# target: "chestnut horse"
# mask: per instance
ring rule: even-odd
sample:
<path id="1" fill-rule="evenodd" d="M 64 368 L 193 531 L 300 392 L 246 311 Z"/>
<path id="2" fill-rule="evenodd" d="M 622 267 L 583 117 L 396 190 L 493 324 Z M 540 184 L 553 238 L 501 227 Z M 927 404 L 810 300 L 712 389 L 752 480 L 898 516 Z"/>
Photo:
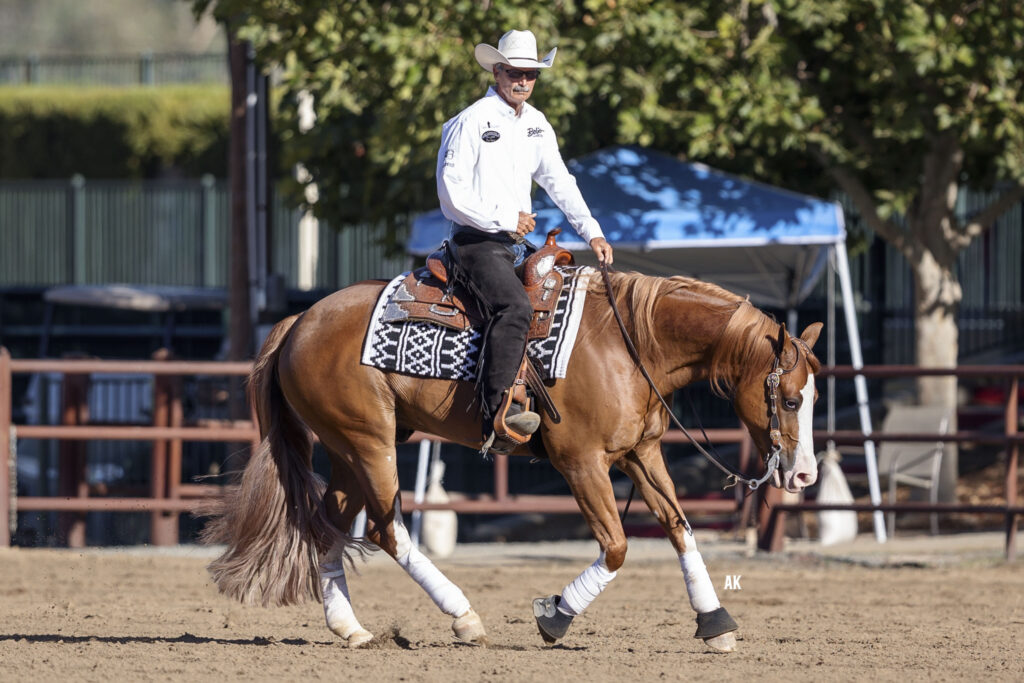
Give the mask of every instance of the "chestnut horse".
<path id="1" fill-rule="evenodd" d="M 364 551 L 371 546 L 345 534 L 363 507 L 368 515 L 367 539 L 393 557 L 453 620 L 452 629 L 462 641 L 483 642 L 486 630 L 464 594 L 413 545 L 402 523 L 395 443 L 416 429 L 469 446 L 480 447 L 479 413 L 472 383 L 420 378 L 386 372 L 360 364 L 361 344 L 383 282 L 356 283 L 325 298 L 304 313 L 279 322 L 264 343 L 251 374 L 249 390 L 263 439 L 238 483 L 223 500 L 204 534 L 207 541 L 227 544 L 226 552 L 209 566 L 219 590 L 244 602 L 283 605 L 321 596 L 329 629 L 355 648 L 373 639 L 354 615 L 345 578 L 346 549 Z M 592 277 L 567 377 L 547 384 L 563 419 L 556 425 L 546 415 L 536 436 L 554 467 L 564 476 L 600 547 L 600 556 L 559 594 L 534 600 L 534 611 L 543 639 L 552 643 L 609 583 L 625 560 L 627 545 L 609 475 L 611 465 L 625 471 L 665 531 L 678 555 L 691 606 L 697 614 L 697 636 L 718 650 L 734 650 L 736 624 L 720 604 L 663 460 L 659 440 L 669 424 L 668 414 L 637 367 L 612 316 L 603 282 Z M 664 395 L 695 381 L 708 380 L 719 394 L 729 397 L 763 457 L 772 447 L 770 415 L 777 414 L 780 464 L 773 483 L 795 493 L 812 484 L 818 475 L 810 435 L 818 361 L 811 352 L 822 324 L 811 324 L 798 340 L 745 299 L 713 285 L 685 277 L 657 278 L 631 273 L 612 273 L 610 281 L 629 333 L 657 389 Z M 312 431 L 328 452 L 333 470 L 327 486 L 311 471 Z M 783 368 L 776 393 L 765 387 L 772 369 Z"/>

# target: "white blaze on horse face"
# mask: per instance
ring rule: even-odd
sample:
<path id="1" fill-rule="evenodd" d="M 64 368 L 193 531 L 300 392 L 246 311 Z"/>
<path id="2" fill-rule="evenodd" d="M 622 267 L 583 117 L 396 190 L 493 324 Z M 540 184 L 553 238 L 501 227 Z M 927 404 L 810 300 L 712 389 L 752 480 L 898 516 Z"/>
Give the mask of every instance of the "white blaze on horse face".
<path id="1" fill-rule="evenodd" d="M 817 467 L 813 444 L 813 411 L 815 387 L 813 374 L 809 373 L 806 384 L 801 391 L 802 402 L 798 414 L 798 442 L 793 455 L 793 465 L 791 470 L 785 473 L 784 482 L 786 489 L 791 492 L 797 492 L 813 484 L 817 477 Z"/>

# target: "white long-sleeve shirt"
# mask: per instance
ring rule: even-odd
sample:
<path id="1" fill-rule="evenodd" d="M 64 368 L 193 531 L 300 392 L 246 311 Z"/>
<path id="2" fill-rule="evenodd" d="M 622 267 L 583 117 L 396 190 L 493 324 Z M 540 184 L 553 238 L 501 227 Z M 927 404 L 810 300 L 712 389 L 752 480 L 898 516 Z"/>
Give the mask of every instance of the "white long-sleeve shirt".
<path id="1" fill-rule="evenodd" d="M 519 116 L 491 87 L 485 96 L 444 124 L 436 172 L 438 195 L 442 212 L 450 221 L 489 232 L 516 232 L 519 212 L 532 213 L 531 189 L 533 180 L 539 184 L 568 218 L 570 224 L 586 243 L 604 234 L 585 202 L 572 175 L 568 171 L 561 157 L 554 131 L 544 115 L 528 103 L 524 103 Z"/>

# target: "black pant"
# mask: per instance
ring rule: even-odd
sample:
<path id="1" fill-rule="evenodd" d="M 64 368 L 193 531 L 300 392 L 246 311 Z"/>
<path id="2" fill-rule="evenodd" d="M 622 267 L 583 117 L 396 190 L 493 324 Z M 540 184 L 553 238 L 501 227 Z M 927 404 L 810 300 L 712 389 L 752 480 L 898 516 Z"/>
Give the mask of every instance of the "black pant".
<path id="1" fill-rule="evenodd" d="M 456 246 L 456 256 L 461 275 L 469 280 L 471 293 L 482 300 L 480 307 L 488 318 L 483 341 L 483 347 L 478 368 L 478 385 L 484 421 L 483 430 L 485 435 L 490 433 L 494 416 L 500 404 L 503 392 L 513 384 L 525 350 L 532 314 L 532 307 L 521 281 L 515 271 L 515 246 L 507 235 L 493 235 L 480 231 L 464 229 L 453 236 L 452 241 Z"/>

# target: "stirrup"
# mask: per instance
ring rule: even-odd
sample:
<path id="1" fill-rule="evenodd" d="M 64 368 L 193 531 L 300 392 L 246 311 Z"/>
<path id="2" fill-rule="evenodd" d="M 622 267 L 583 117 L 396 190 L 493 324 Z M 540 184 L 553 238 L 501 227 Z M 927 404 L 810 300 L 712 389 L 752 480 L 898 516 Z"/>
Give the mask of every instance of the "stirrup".
<path id="1" fill-rule="evenodd" d="M 540 416 L 529 409 L 530 405 L 529 399 L 526 394 L 525 384 L 521 379 L 517 379 L 513 388 L 504 392 L 502 399 L 493 421 L 493 427 L 497 438 L 512 442 L 519 445 L 527 442 L 540 425 Z"/>

